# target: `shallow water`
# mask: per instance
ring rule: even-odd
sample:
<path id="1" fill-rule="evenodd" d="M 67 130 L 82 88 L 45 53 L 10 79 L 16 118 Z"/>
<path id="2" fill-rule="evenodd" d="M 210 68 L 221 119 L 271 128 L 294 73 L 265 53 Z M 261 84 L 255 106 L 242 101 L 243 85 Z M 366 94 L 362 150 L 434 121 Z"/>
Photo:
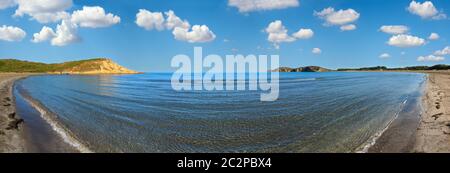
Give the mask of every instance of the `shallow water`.
<path id="1" fill-rule="evenodd" d="M 280 73 L 280 95 L 278 100 L 273 102 L 263 102 L 259 100 L 261 91 L 174 91 L 170 85 L 170 73 L 160 73 L 125 75 L 74 76 L 70 75 L 48 76 L 34 76 L 17 82 L 15 88 L 20 91 L 26 91 L 31 97 L 57 116 L 60 123 L 91 150 L 98 152 L 353 152 L 359 150 L 378 132 L 382 131 L 403 108 L 406 100 L 417 97 L 425 75 L 412 73 L 350 73 L 330 72 L 328 73 Z"/>

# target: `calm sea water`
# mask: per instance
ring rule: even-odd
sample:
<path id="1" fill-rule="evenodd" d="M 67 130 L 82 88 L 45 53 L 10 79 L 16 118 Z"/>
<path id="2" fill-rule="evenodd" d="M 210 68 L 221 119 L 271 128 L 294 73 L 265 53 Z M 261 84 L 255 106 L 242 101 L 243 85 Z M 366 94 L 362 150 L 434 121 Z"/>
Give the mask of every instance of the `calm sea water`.
<path id="1" fill-rule="evenodd" d="M 280 73 L 280 95 L 278 100 L 273 102 L 263 102 L 259 100 L 261 91 L 173 91 L 170 82 L 171 73 L 159 73 L 112 76 L 108 75 L 92 76 L 61 75 L 57 76 L 35 76 L 16 82 L 16 97 L 29 97 L 57 117 L 57 121 L 80 142 L 93 151 L 100 152 L 352 152 L 357 151 L 388 125 L 404 107 L 405 102 L 412 97 L 418 97 L 425 76 L 421 74 L 407 73 L 348 73 L 331 72 L 327 73 Z"/>

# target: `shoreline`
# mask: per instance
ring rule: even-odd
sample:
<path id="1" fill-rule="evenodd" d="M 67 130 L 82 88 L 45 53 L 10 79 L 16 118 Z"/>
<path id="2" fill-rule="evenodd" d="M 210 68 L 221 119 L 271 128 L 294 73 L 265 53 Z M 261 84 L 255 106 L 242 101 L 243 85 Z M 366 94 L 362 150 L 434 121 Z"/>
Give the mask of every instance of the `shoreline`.
<path id="1" fill-rule="evenodd" d="M 54 130 L 55 123 L 48 122 L 48 121 L 39 108 L 34 105 L 20 94 L 20 96 L 16 96 L 15 83 L 19 80 L 35 75 L 40 75 L 42 74 L 30 73 L 0 73 L 0 99 L 1 103 L 0 108 L 0 153 L 67 153 L 90 152 L 90 151 L 79 150 L 68 143 L 58 130 Z"/>
<path id="2" fill-rule="evenodd" d="M 29 111 L 23 115 L 23 119 L 33 119 L 35 124 L 26 124 L 26 131 L 30 133 L 28 135 L 29 143 L 35 143 L 29 146 L 30 150 L 37 152 L 51 152 L 74 153 L 92 153 L 92 151 L 78 140 L 71 132 L 71 131 L 63 127 L 63 126 L 58 120 L 57 116 L 52 113 L 45 108 L 41 103 L 35 100 L 24 91 L 24 93 L 20 92 L 17 88 L 16 99 L 21 102 L 16 104 L 22 108 L 17 111 L 21 111 L 24 109 Z M 38 138 L 46 138 L 45 146 L 40 146 L 42 139 Z M 35 138 L 37 130 L 40 134 Z M 52 147 L 47 147 L 47 145 L 51 145 Z"/>
<path id="3" fill-rule="evenodd" d="M 393 118 L 387 125 L 376 137 L 372 142 L 370 146 L 363 150 L 364 153 L 409 153 L 413 152 L 414 144 L 415 146 L 417 128 L 418 128 L 422 115 L 424 111 L 422 104 L 423 97 L 426 90 L 428 75 L 423 73 L 421 73 L 425 75 L 423 80 L 419 87 L 418 92 L 414 93 L 407 98 L 403 103 L 400 109 Z M 411 71 L 397 71 L 400 72 L 404 72 L 411 73 Z"/>
<path id="4" fill-rule="evenodd" d="M 388 128 L 368 151 L 370 153 L 450 153 L 450 111 L 449 107 L 450 103 L 450 76 L 450 70 L 445 71 L 395 71 L 398 72 L 405 72 L 422 73 L 427 75 L 425 83 L 422 90 L 422 94 L 419 99 L 417 107 L 422 110 L 419 110 L 420 114 L 416 118 L 411 114 L 407 114 L 407 117 L 403 116 L 399 116 Z M 412 131 L 405 130 L 405 128 L 409 129 Z"/>
<path id="5" fill-rule="evenodd" d="M 0 153 L 18 153 L 27 151 L 26 147 L 25 134 L 23 126 L 24 124 L 24 120 L 16 114 L 15 99 L 12 92 L 13 88 L 14 82 L 20 79 L 27 77 L 32 74 L 10 73 L 0 73 L 0 97 L 1 102 L 0 109 Z"/>

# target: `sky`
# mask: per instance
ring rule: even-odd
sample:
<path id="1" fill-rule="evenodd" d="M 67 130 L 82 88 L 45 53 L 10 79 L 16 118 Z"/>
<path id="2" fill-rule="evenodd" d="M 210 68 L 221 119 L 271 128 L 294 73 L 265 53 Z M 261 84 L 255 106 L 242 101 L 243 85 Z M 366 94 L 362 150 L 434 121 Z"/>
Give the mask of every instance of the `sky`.
<path id="1" fill-rule="evenodd" d="M 194 46 L 203 46 L 203 55 L 216 54 L 223 56 L 230 54 L 280 55 L 280 66 L 297 67 L 311 65 L 315 65 L 333 69 L 375 66 L 401 67 L 419 65 L 450 64 L 450 3 L 445 0 L 418 1 L 406 0 L 243 0 L 131 0 L 126 1 L 108 0 L 0 0 L 0 59 L 10 58 L 49 63 L 100 57 L 107 57 L 130 69 L 146 72 L 167 72 L 177 70 L 170 66 L 171 58 L 179 54 L 193 55 Z"/>

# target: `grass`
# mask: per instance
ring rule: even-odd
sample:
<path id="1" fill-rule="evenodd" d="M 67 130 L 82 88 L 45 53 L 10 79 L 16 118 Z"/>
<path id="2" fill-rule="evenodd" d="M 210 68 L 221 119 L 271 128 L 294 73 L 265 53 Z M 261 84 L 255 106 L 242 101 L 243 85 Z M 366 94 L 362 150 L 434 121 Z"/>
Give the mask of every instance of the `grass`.
<path id="1" fill-rule="evenodd" d="M 36 73 L 57 72 L 63 72 L 64 70 L 83 65 L 84 64 L 88 62 L 92 62 L 96 61 L 107 60 L 103 58 L 98 58 L 96 59 L 92 59 L 76 61 L 73 61 L 61 63 L 49 64 L 34 62 L 24 61 L 13 59 L 4 59 L 0 60 L 0 72 L 6 72 L 27 73 Z"/>

